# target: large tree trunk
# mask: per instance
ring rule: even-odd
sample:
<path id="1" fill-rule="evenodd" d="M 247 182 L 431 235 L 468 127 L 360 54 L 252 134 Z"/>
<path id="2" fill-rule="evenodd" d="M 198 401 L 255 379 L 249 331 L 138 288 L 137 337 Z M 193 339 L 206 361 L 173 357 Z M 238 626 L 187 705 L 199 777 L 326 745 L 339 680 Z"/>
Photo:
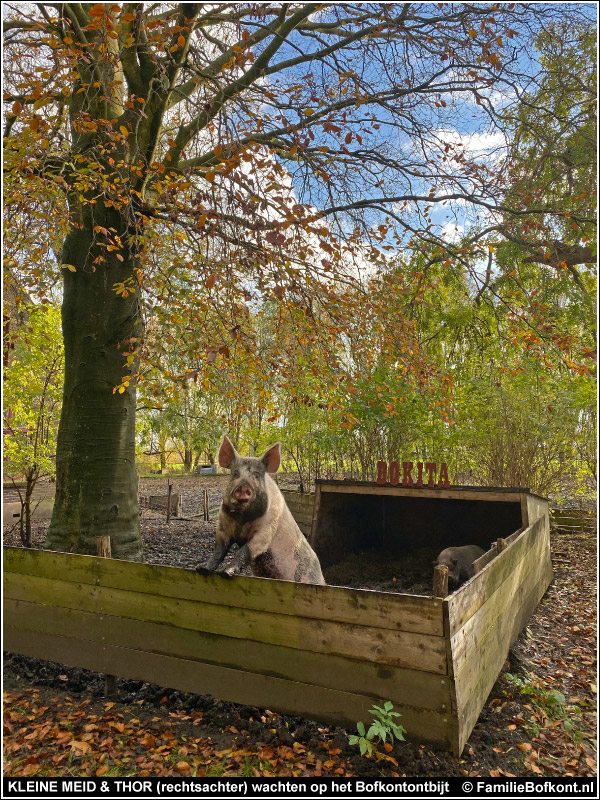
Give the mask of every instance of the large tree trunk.
<path id="1" fill-rule="evenodd" d="M 143 328 L 139 300 L 139 287 L 134 273 L 135 259 L 126 222 L 114 208 L 106 208 L 98 204 L 80 207 L 73 227 L 66 237 L 62 255 L 64 282 L 62 317 L 65 352 L 65 377 L 63 403 L 57 447 L 56 499 L 45 548 L 87 554 L 96 554 L 96 537 L 110 534 L 113 558 L 142 560 L 135 464 L 135 390 L 133 382 L 122 391 L 114 391 L 126 375 L 137 371 L 137 359 L 127 366 L 126 358 L 132 347 L 138 346 Z M 123 261 L 101 244 L 107 240 L 98 234 L 98 226 L 117 231 L 124 246 L 118 251 Z M 114 285 L 135 278 L 127 297 L 116 293 Z M 74 273 L 63 265 L 75 266 Z"/>

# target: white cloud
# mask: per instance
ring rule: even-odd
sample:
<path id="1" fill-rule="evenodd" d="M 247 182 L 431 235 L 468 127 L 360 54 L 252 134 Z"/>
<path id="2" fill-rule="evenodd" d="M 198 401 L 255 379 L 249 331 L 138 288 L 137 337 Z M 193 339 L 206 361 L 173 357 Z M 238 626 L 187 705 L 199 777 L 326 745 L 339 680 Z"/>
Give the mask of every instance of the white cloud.
<path id="1" fill-rule="evenodd" d="M 447 222 L 441 229 L 441 235 L 444 240 L 450 243 L 454 243 L 460 240 L 464 232 L 464 225 L 451 222 Z"/>
<path id="2" fill-rule="evenodd" d="M 491 132 L 483 132 L 461 133 L 454 129 L 439 129 L 433 132 L 433 136 L 441 142 L 457 149 L 460 147 L 467 156 L 471 158 L 484 158 L 491 155 L 494 158 L 498 158 L 500 153 L 504 154 L 507 143 L 505 135 L 501 132 L 497 131 Z"/>

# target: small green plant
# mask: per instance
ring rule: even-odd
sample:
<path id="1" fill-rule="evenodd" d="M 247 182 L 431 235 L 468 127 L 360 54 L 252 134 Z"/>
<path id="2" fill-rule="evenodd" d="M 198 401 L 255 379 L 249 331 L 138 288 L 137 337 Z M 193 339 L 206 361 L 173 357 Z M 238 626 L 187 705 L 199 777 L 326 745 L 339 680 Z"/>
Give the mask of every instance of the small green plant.
<path id="1" fill-rule="evenodd" d="M 224 774 L 225 770 L 224 764 L 214 765 L 216 764 L 209 764 L 207 768 L 205 777 L 220 777 Z"/>
<path id="2" fill-rule="evenodd" d="M 570 712 L 577 714 L 582 713 L 578 707 L 567 707 L 565 697 L 562 693 L 546 688 L 540 681 L 531 680 L 529 676 L 525 680 L 508 672 L 505 677 L 515 690 L 521 694 L 531 698 L 531 704 L 537 708 L 543 716 L 552 720 L 560 720 L 566 732 L 572 734 L 576 740 L 579 734 L 575 729 L 572 721 L 569 717 Z M 539 733 L 539 725 L 532 721 L 530 725 L 536 734 Z"/>
<path id="3" fill-rule="evenodd" d="M 385 744 L 389 735 L 390 743 L 394 740 L 403 741 L 406 730 L 392 718 L 402 716 L 399 712 L 393 711 L 393 705 L 392 701 L 385 701 L 383 708 L 374 704 L 370 712 L 375 718 L 367 731 L 365 725 L 361 720 L 357 724 L 358 735 L 351 734 L 348 738 L 350 746 L 358 743 L 361 755 L 372 755 L 374 744 Z"/>
<path id="4" fill-rule="evenodd" d="M 260 763 L 257 757 L 251 756 L 246 756 L 246 757 L 242 766 L 241 776 L 246 777 L 252 777 L 256 775 L 260 767 Z"/>

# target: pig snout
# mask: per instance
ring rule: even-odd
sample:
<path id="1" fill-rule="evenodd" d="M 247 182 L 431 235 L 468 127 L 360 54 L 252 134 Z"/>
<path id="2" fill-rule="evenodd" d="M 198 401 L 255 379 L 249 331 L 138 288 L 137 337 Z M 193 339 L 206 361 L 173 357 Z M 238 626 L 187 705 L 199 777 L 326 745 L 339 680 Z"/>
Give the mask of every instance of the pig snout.
<path id="1" fill-rule="evenodd" d="M 247 484 L 241 484 L 234 490 L 233 495 L 236 500 L 242 502 L 247 502 L 253 499 L 254 495 L 253 489 Z"/>

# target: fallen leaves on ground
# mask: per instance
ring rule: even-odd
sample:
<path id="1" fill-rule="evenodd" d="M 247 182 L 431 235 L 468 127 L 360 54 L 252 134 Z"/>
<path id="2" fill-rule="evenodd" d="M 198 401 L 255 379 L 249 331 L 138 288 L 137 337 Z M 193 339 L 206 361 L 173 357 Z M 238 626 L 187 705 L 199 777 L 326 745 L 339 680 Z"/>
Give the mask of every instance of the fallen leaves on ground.
<path id="1" fill-rule="evenodd" d="M 494 698 L 489 704 L 496 712 L 519 703 L 521 710 L 510 718 L 507 728 L 520 736 L 527 735 L 529 740 L 516 743 L 516 748 L 523 754 L 521 775 L 554 776 L 595 776 L 597 772 L 595 751 L 597 715 L 596 658 L 596 614 L 595 591 L 596 538 L 592 532 L 552 531 L 552 540 L 554 580 L 510 655 L 517 669 L 511 667 L 508 672 L 517 674 L 512 681 L 505 673 L 495 688 L 500 685 L 505 699 Z"/>
<path id="2" fill-rule="evenodd" d="M 197 735 L 201 726 L 202 712 L 188 714 L 170 712 L 167 718 L 121 707 L 117 704 L 89 700 L 77 701 L 69 696 L 50 695 L 46 690 L 30 687 L 23 691 L 4 692 L 5 750 L 4 773 L 13 777 L 38 775 L 117 776 L 281 776 L 324 775 L 351 776 L 355 774 L 342 756 L 342 750 L 327 741 L 320 742 L 320 750 L 328 754 L 324 759 L 297 741 L 291 745 L 267 745 L 251 741 L 243 744 L 244 731 L 224 731 L 217 742 L 210 736 Z M 377 760 L 398 763 L 386 753 L 378 753 Z"/>

